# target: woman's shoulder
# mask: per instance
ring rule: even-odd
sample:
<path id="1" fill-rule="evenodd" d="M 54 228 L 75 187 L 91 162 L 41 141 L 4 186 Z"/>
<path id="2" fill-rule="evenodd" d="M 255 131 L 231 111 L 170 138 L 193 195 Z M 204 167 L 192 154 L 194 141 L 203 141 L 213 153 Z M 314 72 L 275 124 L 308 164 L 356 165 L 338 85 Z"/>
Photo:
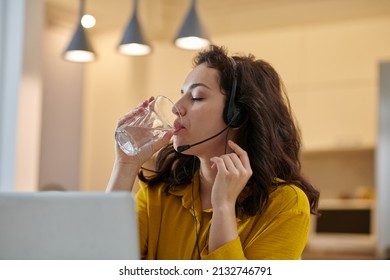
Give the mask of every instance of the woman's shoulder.
<path id="1" fill-rule="evenodd" d="M 277 209 L 284 211 L 296 210 L 304 212 L 310 214 L 310 207 L 308 198 L 302 189 L 297 186 L 293 184 L 289 184 L 285 183 L 287 184 L 280 185 L 276 188 L 270 193 L 269 202 L 270 200 L 270 206 L 274 206 Z"/>

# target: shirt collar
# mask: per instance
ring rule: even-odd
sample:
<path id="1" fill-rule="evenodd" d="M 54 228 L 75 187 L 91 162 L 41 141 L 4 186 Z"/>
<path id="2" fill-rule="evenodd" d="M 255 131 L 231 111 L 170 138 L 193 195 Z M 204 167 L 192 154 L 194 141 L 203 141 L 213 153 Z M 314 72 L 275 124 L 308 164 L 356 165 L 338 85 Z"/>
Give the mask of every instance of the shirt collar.
<path id="1" fill-rule="evenodd" d="M 180 197 L 182 197 L 182 205 L 191 212 L 193 212 L 193 203 L 195 207 L 195 212 L 200 211 L 197 215 L 198 216 L 201 212 L 205 212 L 212 213 L 212 209 L 210 209 L 202 210 L 200 201 L 199 192 L 199 171 L 198 171 L 194 174 L 193 181 L 193 182 L 188 184 L 185 186 L 181 186 L 178 188 L 173 188 L 168 191 L 171 194 Z M 238 217 L 236 217 L 237 222 L 238 221 L 242 221 L 242 219 Z M 194 195 L 194 201 L 192 198 Z"/>
<path id="2" fill-rule="evenodd" d="M 168 192 L 173 195 L 180 197 L 182 197 L 182 203 L 183 207 L 192 211 L 193 205 L 194 204 L 195 205 L 195 209 L 202 209 L 200 208 L 199 189 L 199 175 L 198 171 L 194 174 L 193 181 L 193 182 L 188 184 L 184 186 L 181 186 L 177 188 L 171 188 Z"/>

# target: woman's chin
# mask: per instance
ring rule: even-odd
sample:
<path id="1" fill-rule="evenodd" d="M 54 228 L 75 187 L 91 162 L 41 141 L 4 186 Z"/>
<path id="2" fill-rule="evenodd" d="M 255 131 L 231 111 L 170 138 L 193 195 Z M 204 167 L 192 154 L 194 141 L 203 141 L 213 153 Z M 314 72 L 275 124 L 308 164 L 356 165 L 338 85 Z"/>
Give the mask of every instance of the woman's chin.
<path id="1" fill-rule="evenodd" d="M 173 147 L 177 152 L 177 147 L 181 145 L 178 144 L 178 140 L 177 142 L 176 137 L 174 137 L 172 142 L 173 146 Z"/>

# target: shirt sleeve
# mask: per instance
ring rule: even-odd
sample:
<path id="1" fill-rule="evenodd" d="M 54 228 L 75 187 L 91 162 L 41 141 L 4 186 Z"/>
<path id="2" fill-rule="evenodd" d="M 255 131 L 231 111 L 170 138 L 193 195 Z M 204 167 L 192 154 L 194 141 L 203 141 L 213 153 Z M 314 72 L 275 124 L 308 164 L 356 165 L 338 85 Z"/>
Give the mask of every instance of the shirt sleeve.
<path id="1" fill-rule="evenodd" d="M 245 254 L 248 259 L 282 260 L 295 260 L 300 259 L 302 253 L 305 247 L 307 241 L 310 221 L 310 217 L 308 214 L 296 209 L 292 209 L 289 211 L 279 214 L 275 220 L 269 224 L 266 231 L 259 233 L 257 237 L 253 239 L 253 241 L 245 250 Z"/>
<path id="2" fill-rule="evenodd" d="M 204 249 L 201 254 L 201 258 L 204 260 L 245 260 L 246 258 L 243 251 L 240 239 L 238 236 L 237 238 L 227 243 L 208 254 L 207 253 L 207 248 Z"/>
<path id="3" fill-rule="evenodd" d="M 307 242 L 310 225 L 310 207 L 306 195 L 295 187 L 286 186 L 282 188 L 275 193 L 266 211 L 259 216 L 250 217 L 241 230 L 239 225 L 238 232 L 248 230 L 250 234 L 240 234 L 238 238 L 225 244 L 214 251 L 208 254 L 207 249 L 203 250 L 202 259 L 213 260 L 245 259 L 256 260 L 295 260 L 300 259 Z"/>
<path id="4" fill-rule="evenodd" d="M 144 183 L 140 182 L 140 188 L 137 193 L 136 196 L 137 206 L 136 210 L 137 209 L 139 236 L 140 252 L 140 258 L 143 259 L 147 258 L 147 247 L 148 225 L 147 202 L 147 195 L 146 186 Z"/>
<path id="5" fill-rule="evenodd" d="M 305 213 L 303 213 L 295 209 L 288 212 L 281 213 L 274 222 L 273 222 L 268 226 L 266 231 L 259 232 L 255 238 L 243 249 L 240 237 L 239 237 L 208 254 L 207 253 L 207 247 L 201 254 L 202 259 L 207 260 L 243 260 L 247 259 L 258 260 L 299 260 L 307 241 L 309 222 L 309 216 Z"/>

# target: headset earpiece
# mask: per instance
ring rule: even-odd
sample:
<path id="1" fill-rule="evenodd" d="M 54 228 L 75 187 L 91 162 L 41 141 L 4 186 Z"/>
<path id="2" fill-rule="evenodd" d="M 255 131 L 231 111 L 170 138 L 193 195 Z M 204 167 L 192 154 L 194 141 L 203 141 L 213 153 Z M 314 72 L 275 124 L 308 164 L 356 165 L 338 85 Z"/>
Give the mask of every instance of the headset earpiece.
<path id="1" fill-rule="evenodd" d="M 230 127 L 234 128 L 239 126 L 240 112 L 240 108 L 236 105 L 235 101 L 235 97 L 237 88 L 238 73 L 237 68 L 237 64 L 233 58 L 229 57 L 230 60 L 232 65 L 233 71 L 233 78 L 232 87 L 228 102 L 224 109 L 224 120 L 226 124 Z"/>

